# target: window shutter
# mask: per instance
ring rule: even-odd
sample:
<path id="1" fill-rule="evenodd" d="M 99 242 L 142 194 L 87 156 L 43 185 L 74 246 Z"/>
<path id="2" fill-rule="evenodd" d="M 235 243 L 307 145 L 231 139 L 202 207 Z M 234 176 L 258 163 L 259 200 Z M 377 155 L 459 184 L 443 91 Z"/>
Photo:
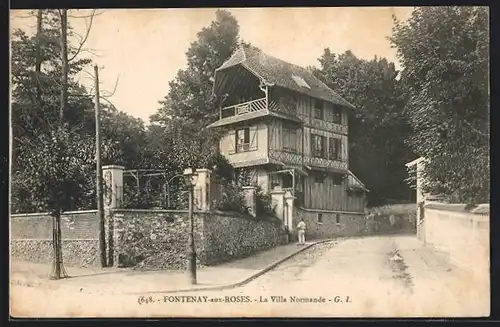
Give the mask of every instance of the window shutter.
<path id="1" fill-rule="evenodd" d="M 321 136 L 322 148 L 322 156 L 323 158 L 327 158 L 327 138 L 325 136 Z"/>
<path id="2" fill-rule="evenodd" d="M 251 126 L 249 130 L 249 137 L 250 139 L 249 150 L 256 150 L 257 148 L 257 138 L 258 140 L 257 133 L 257 126 Z"/>
<path id="3" fill-rule="evenodd" d="M 315 157 L 316 156 L 315 143 L 315 137 L 312 133 L 310 136 L 310 145 L 311 157 Z"/>
<path id="4" fill-rule="evenodd" d="M 236 137 L 236 132 L 235 130 L 231 130 L 230 132 L 229 130 L 229 134 L 227 142 L 228 142 L 228 152 L 229 154 L 233 154 L 237 151 L 235 151 Z"/>
<path id="5" fill-rule="evenodd" d="M 346 157 L 344 150 L 345 151 L 343 144 L 342 139 L 340 139 L 338 140 L 339 160 L 344 161 Z"/>

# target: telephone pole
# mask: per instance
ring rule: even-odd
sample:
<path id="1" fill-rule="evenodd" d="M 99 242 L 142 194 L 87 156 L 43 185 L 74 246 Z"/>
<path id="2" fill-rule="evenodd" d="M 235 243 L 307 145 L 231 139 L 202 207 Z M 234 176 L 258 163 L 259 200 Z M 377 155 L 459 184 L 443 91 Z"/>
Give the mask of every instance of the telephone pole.
<path id="1" fill-rule="evenodd" d="M 96 153 L 96 185 L 97 207 L 99 218 L 99 246 L 101 267 L 106 267 L 106 256 L 105 233 L 105 222 L 103 202 L 103 186 L 102 175 L 100 133 L 100 104 L 99 83 L 98 66 L 94 65 L 95 81 L 95 129 L 96 135 L 95 139 Z"/>

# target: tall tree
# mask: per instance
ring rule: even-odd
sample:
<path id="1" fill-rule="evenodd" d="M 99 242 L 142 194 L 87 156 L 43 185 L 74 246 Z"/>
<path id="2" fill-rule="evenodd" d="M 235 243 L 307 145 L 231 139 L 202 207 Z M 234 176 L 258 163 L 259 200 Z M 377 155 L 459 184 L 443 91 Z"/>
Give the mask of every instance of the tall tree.
<path id="1" fill-rule="evenodd" d="M 204 128 L 218 118 L 218 112 L 214 105 L 214 99 L 212 95 L 212 87 L 216 69 L 222 65 L 241 44 L 238 39 L 239 26 L 236 20 L 227 10 L 216 10 L 216 18 L 209 26 L 202 29 L 197 35 L 198 39 L 192 43 L 186 54 L 187 58 L 187 68 L 179 71 L 175 79 L 169 83 L 169 90 L 164 100 L 160 102 L 162 106 L 151 118 L 152 123 L 164 127 L 168 132 L 170 147 L 174 150 L 172 160 L 181 168 L 189 166 L 203 167 L 210 166 L 222 159 L 218 153 L 217 148 L 219 138 L 217 132 Z"/>
<path id="2" fill-rule="evenodd" d="M 407 22 L 395 21 L 391 43 L 396 49 L 403 68 L 402 79 L 409 95 L 406 110 L 413 132 L 406 142 L 417 155 L 428 159 L 424 173 L 426 182 L 424 186 L 427 191 L 448 196 L 449 200 L 465 202 L 489 201 L 489 78 L 488 11 L 487 7 L 450 7 L 427 7 L 417 8 Z"/>
<path id="3" fill-rule="evenodd" d="M 406 176 L 405 163 L 410 159 L 411 153 L 404 144 L 404 140 L 409 134 L 410 129 L 404 118 L 403 112 L 405 100 L 397 78 L 398 74 L 394 64 L 389 62 L 384 58 L 375 58 L 371 60 L 358 59 L 350 50 L 338 55 L 333 53 L 327 48 L 319 59 L 320 69 L 311 68 L 314 74 L 356 107 L 349 114 L 349 167 L 367 186 L 371 191 L 368 197 L 370 205 L 374 205 L 386 203 L 391 200 L 408 200 L 409 189 L 403 182 Z"/>
<path id="4" fill-rule="evenodd" d="M 212 102 L 212 85 L 214 80 L 215 70 L 227 60 L 239 44 L 238 40 L 239 26 L 236 20 L 227 10 L 217 10 L 215 19 L 209 26 L 202 29 L 197 35 L 198 39 L 191 44 L 186 54 L 187 58 L 187 69 L 179 71 L 175 79 L 169 83 L 169 91 L 165 99 L 161 102 L 162 106 L 151 119 L 156 122 L 164 122 L 171 118 L 183 118 L 193 123 L 208 124 L 217 118 L 217 113 L 214 109 Z"/>

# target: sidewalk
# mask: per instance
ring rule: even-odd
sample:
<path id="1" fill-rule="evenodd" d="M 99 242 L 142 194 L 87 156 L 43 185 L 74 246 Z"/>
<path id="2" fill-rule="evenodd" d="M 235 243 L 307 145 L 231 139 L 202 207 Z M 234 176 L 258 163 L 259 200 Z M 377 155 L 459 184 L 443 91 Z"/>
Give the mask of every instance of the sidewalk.
<path id="1" fill-rule="evenodd" d="M 188 277 L 184 271 L 167 270 L 153 271 L 139 271 L 123 268 L 87 268 L 65 267 L 70 278 L 59 280 L 52 280 L 48 278 L 52 269 L 51 264 L 39 264 L 28 262 L 12 260 L 11 267 L 10 283 L 24 286 L 51 289 L 69 288 L 76 292 L 107 294 L 136 294 L 159 293 L 172 293 L 186 291 L 233 288 L 245 284 L 261 275 L 291 257 L 315 245 L 330 240 L 314 240 L 303 246 L 298 245 L 294 243 L 280 246 L 261 252 L 245 258 L 215 266 L 199 268 L 197 272 L 198 285 L 190 285 Z"/>

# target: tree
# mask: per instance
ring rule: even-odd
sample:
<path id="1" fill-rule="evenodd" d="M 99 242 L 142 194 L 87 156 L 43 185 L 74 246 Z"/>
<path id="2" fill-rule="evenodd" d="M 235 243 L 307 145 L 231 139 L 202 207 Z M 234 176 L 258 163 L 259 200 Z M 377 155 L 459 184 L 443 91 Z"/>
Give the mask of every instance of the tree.
<path id="1" fill-rule="evenodd" d="M 214 98 L 212 94 L 212 87 L 216 69 L 221 66 L 242 43 L 238 40 L 239 26 L 236 20 L 227 10 L 217 10 L 215 20 L 209 26 L 204 28 L 197 34 L 198 39 L 192 43 L 186 54 L 188 64 L 186 70 L 180 70 L 174 80 L 169 83 L 169 91 L 164 100 L 160 102 L 162 106 L 151 118 L 152 123 L 165 129 L 168 140 L 164 143 L 171 152 L 170 161 L 180 169 L 188 167 L 209 167 L 224 162 L 218 151 L 219 132 L 206 129 L 206 126 L 218 119 L 218 111 L 214 105 Z"/>
<path id="2" fill-rule="evenodd" d="M 407 22 L 401 22 L 394 19 L 395 23 L 391 43 L 396 49 L 403 68 L 402 79 L 409 97 L 405 110 L 413 131 L 407 142 L 417 156 L 422 156 L 428 159 L 424 172 L 426 191 L 447 196 L 449 200 L 473 203 L 489 200 L 489 122 L 488 11 L 486 7 L 427 7 L 417 8 Z"/>
<path id="3" fill-rule="evenodd" d="M 314 74 L 356 107 L 349 114 L 349 167 L 366 185 L 371 191 L 368 196 L 369 204 L 374 205 L 385 204 L 389 199 L 408 200 L 408 188 L 403 182 L 406 176 L 405 163 L 410 160 L 411 153 L 404 144 L 404 140 L 409 134 L 410 130 L 403 114 L 405 100 L 397 78 L 398 74 L 394 64 L 389 62 L 384 58 L 375 58 L 371 60 L 358 59 L 350 50 L 338 55 L 331 52 L 327 47 L 319 60 L 321 69 L 310 68 Z"/>

